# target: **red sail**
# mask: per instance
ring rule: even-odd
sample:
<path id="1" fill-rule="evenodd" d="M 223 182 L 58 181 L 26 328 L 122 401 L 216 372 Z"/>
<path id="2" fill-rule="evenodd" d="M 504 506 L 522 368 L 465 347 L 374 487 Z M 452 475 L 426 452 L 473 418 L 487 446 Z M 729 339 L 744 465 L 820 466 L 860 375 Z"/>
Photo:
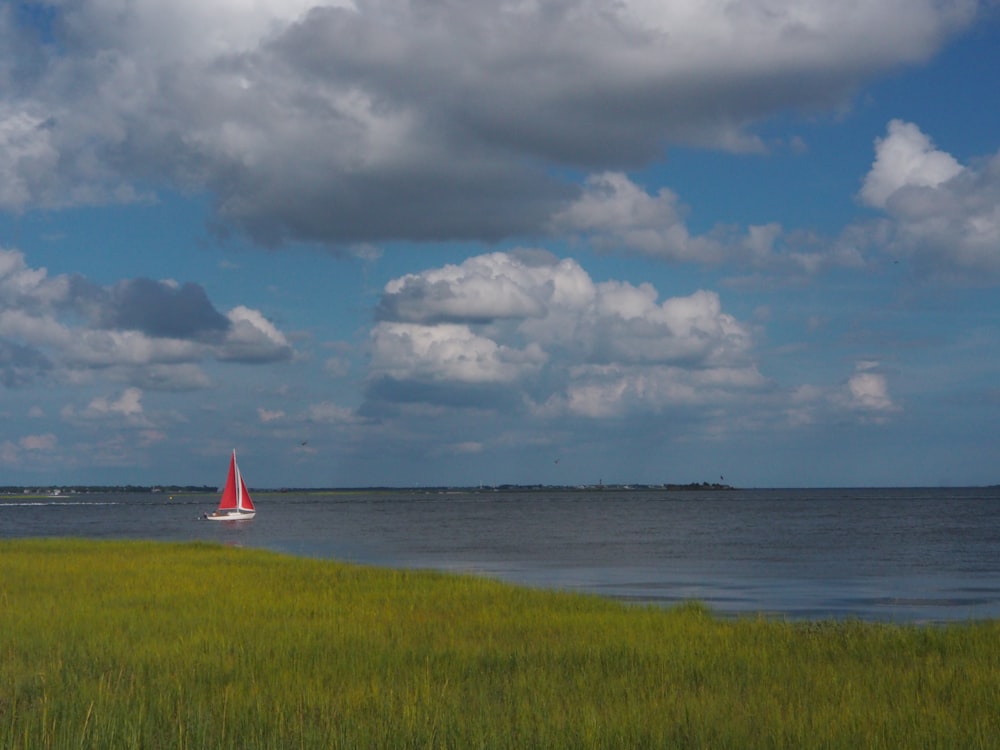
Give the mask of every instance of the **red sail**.
<path id="1" fill-rule="evenodd" d="M 231 510 L 237 508 L 237 496 L 236 475 L 237 475 L 235 451 L 233 451 L 226 483 L 224 488 L 219 506 L 219 510 Z"/>
<path id="2" fill-rule="evenodd" d="M 242 503 L 241 508 L 248 511 L 254 511 L 255 507 L 243 479 L 242 474 L 240 474 L 241 498 Z"/>

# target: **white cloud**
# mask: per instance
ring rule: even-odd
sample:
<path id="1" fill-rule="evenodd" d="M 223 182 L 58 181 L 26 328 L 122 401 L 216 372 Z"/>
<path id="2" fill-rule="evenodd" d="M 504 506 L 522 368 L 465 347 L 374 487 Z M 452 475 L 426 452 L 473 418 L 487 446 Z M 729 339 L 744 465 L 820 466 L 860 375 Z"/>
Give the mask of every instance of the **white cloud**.
<path id="1" fill-rule="evenodd" d="M 600 249 L 611 252 L 630 252 L 672 262 L 689 262 L 784 275 L 793 279 L 837 268 L 862 268 L 873 260 L 869 255 L 886 253 L 897 259 L 911 259 L 921 274 L 977 283 L 990 282 L 1000 271 L 1000 153 L 963 165 L 951 155 L 937 148 L 915 124 L 894 120 L 889 123 L 886 136 L 876 140 L 876 156 L 857 197 L 884 214 L 878 221 L 847 226 L 838 238 L 822 238 L 803 231 L 788 231 L 774 223 L 737 227 L 720 224 L 704 235 L 694 235 L 688 231 L 677 195 L 664 187 L 651 195 L 622 173 L 604 173 L 588 177 L 581 197 L 554 215 L 551 228 L 584 238 Z"/>
<path id="2" fill-rule="evenodd" d="M 93 38 L 92 46 L 116 44 L 122 48 L 162 62 L 200 59 L 209 61 L 254 49 L 265 39 L 301 17 L 313 7 L 353 7 L 353 3 L 336 0 L 145 0 L 128 6 L 98 1 L 79 4 L 76 12 L 68 14 L 68 18 L 75 26 L 75 40 L 84 41 L 86 34 Z"/>
<path id="3" fill-rule="evenodd" d="M 876 158 L 871 170 L 866 177 L 860 193 L 861 198 L 871 206 L 885 208 L 890 197 L 898 191 L 909 186 L 934 188 L 950 180 L 964 169 L 951 155 L 935 149 L 929 138 L 915 125 L 898 120 L 889 122 L 887 136 L 876 140 Z"/>
<path id="4" fill-rule="evenodd" d="M 847 5 L 806 0 L 748 0 L 738 3 L 634 0 L 613 5 L 587 0 L 556 3 L 355 1 L 156 0 L 127 4 L 83 0 L 52 4 L 54 44 L 17 13 L 0 16 L 0 69 L 15 80 L 0 93 L 0 206 L 10 209 L 143 199 L 138 185 L 163 184 L 213 191 L 218 215 L 265 244 L 292 238 L 355 245 L 394 239 L 493 239 L 541 229 L 577 190 L 546 167 L 558 165 L 586 171 L 627 170 L 659 158 L 666 143 L 689 143 L 734 150 L 761 149 L 761 140 L 747 129 L 760 120 L 791 109 L 839 107 L 865 81 L 887 70 L 926 59 L 976 18 L 982 4 L 973 0 L 878 0 Z M 663 193 L 650 208 L 665 211 L 669 196 Z"/>
<path id="5" fill-rule="evenodd" d="M 604 173 L 588 177 L 581 198 L 552 217 L 554 229 L 589 235 L 597 247 L 609 250 L 625 249 L 669 260 L 715 263 L 722 259 L 725 248 L 719 241 L 705 237 L 692 237 L 686 227 L 676 194 L 662 187 L 655 196 L 647 193 L 622 173 Z"/>
<path id="6" fill-rule="evenodd" d="M 416 274 L 410 274 L 389 282 L 386 286 L 382 302 L 384 315 L 414 323 L 453 320 L 486 320 L 540 316 L 543 311 L 542 302 L 533 296 L 535 288 L 533 267 L 522 264 L 505 264 L 501 254 L 471 258 L 459 266 L 450 265 Z M 392 309 L 384 309 L 390 303 Z"/>
<path id="7" fill-rule="evenodd" d="M 137 331 L 101 331 L 91 330 L 79 332 L 65 348 L 63 354 L 66 362 L 74 366 L 104 367 L 111 365 L 141 365 L 188 362 L 200 358 L 203 347 L 196 343 L 179 339 L 164 339 L 151 337 Z"/>
<path id="8" fill-rule="evenodd" d="M 292 349 L 283 333 L 258 311 L 244 306 L 238 306 L 227 313 L 231 326 L 222 345 L 218 349 L 216 355 L 222 361 L 260 362 L 278 361 L 290 358 L 292 354 Z"/>
<path id="9" fill-rule="evenodd" d="M 817 243 L 813 237 L 802 233 L 788 233 L 776 222 L 741 228 L 721 223 L 705 234 L 695 236 L 688 229 L 684 218 L 686 211 L 673 191 L 662 187 L 653 196 L 622 173 L 603 173 L 591 176 L 586 180 L 582 196 L 553 216 L 551 229 L 587 239 L 597 248 L 609 252 L 629 252 L 667 261 L 718 265 L 724 263 L 729 267 L 810 275 L 831 267 L 858 267 L 864 263 L 856 249 L 831 243 Z"/>
<path id="10" fill-rule="evenodd" d="M 67 297 L 69 286 L 68 279 L 63 276 L 49 278 L 46 268 L 29 268 L 22 252 L 18 250 L 0 248 L 0 309 L 15 309 L 23 307 L 30 309 L 47 308 L 59 303 Z"/>
<path id="11" fill-rule="evenodd" d="M 0 174 L 6 179 L 0 179 L 0 207 L 10 210 L 18 211 L 35 202 L 39 202 L 38 178 L 48 170 L 56 170 L 59 152 L 53 145 L 45 128 L 45 118 L 26 111 L 19 111 L 10 106 L 5 107 L 0 103 Z"/>
<path id="12" fill-rule="evenodd" d="M 766 385 L 751 358 L 752 336 L 749 327 L 724 312 L 716 292 L 702 291 L 661 301 L 651 284 L 634 285 L 616 280 L 595 283 L 572 258 L 560 260 L 544 253 L 492 253 L 469 259 L 463 264 L 406 276 L 387 284 L 380 307 L 384 317 L 395 313 L 406 320 L 381 320 L 372 332 L 372 381 L 388 376 L 401 385 L 392 394 L 399 398 L 450 399 L 446 392 L 420 390 L 419 383 L 501 386 L 514 389 L 535 414 L 553 416 L 560 412 L 599 417 L 722 400 Z"/>
<path id="13" fill-rule="evenodd" d="M 656 290 L 649 283 L 636 287 L 626 282 L 608 281 L 597 285 L 593 307 L 582 310 L 576 328 L 587 349 L 587 356 L 592 359 L 636 363 L 687 363 L 695 367 L 724 365 L 740 360 L 748 350 L 751 342 L 750 329 L 722 311 L 717 293 L 702 290 L 685 297 L 673 297 L 658 303 Z"/>
<path id="14" fill-rule="evenodd" d="M 48 313 L 34 314 L 27 310 L 7 309 L 0 311 L 0 335 L 29 343 L 35 346 L 71 347 L 74 343 L 74 331 L 61 323 Z"/>
<path id="15" fill-rule="evenodd" d="M 885 412 L 898 410 L 898 406 L 894 403 L 889 394 L 886 377 L 882 374 L 871 372 L 859 372 L 851 377 L 847 382 L 848 405 L 857 410 L 869 412 Z"/>
<path id="16" fill-rule="evenodd" d="M 545 355 L 536 343 L 521 350 L 500 344 L 488 337 L 475 334 L 467 325 L 450 324 L 424 325 L 408 323 L 381 322 L 372 331 L 372 375 L 404 380 L 451 381 L 463 383 L 508 383 L 536 371 L 544 361 Z"/>
<path id="17" fill-rule="evenodd" d="M 916 125 L 895 120 L 889 123 L 887 137 L 877 140 L 875 161 L 865 180 L 860 196 L 865 202 L 884 211 L 886 219 L 872 226 L 854 230 L 861 241 L 884 249 L 897 258 L 912 259 L 920 272 L 925 274 L 970 280 L 976 283 L 995 278 L 1000 271 L 1000 153 L 963 166 L 949 154 L 934 148 L 930 140 Z"/>
<path id="18" fill-rule="evenodd" d="M 894 413 L 902 411 L 902 407 L 891 397 L 888 378 L 884 373 L 878 371 L 881 366 L 879 362 L 871 360 L 861 360 L 855 363 L 854 373 L 838 385 L 821 386 L 805 384 L 796 387 L 788 394 L 783 410 L 785 422 L 789 427 L 800 428 L 842 419 L 846 416 L 864 423 L 885 424 Z"/>
<path id="19" fill-rule="evenodd" d="M 824 387 L 812 385 L 803 385 L 793 389 L 785 409 L 785 415 L 789 425 L 795 427 L 814 424 L 847 413 L 854 415 L 861 420 L 880 423 L 887 421 L 892 413 L 901 411 L 902 407 L 891 398 L 887 376 L 879 370 L 881 366 L 879 362 L 871 360 L 860 360 L 855 363 L 854 372 L 841 385 Z"/>
<path id="20" fill-rule="evenodd" d="M 149 426 L 141 401 L 143 394 L 140 388 L 127 388 L 115 399 L 104 397 L 94 397 L 83 410 L 78 411 L 71 406 L 64 407 L 61 413 L 64 419 L 72 421 L 97 422 L 122 422 L 129 425 L 138 426 Z"/>
<path id="21" fill-rule="evenodd" d="M 264 363 L 289 359 L 294 351 L 283 333 L 258 311 L 240 305 L 225 316 L 217 312 L 200 286 L 172 281 L 154 282 L 147 279 L 129 279 L 108 287 L 100 287 L 78 276 L 49 276 L 45 268 L 30 268 L 22 252 L 0 248 L 0 383 L 19 386 L 47 372 L 64 382 L 86 382 L 96 375 L 149 389 L 178 391 L 207 388 L 212 384 L 198 363 L 213 356 L 223 362 Z"/>
<path id="22" fill-rule="evenodd" d="M 567 390 L 565 408 L 568 413 L 589 417 L 609 417 L 648 413 L 660 413 L 670 409 L 698 406 L 718 407 L 740 396 L 759 391 L 767 385 L 765 378 L 752 365 L 738 368 L 687 369 L 673 366 L 645 367 L 614 365 L 582 366 L 574 368 L 572 380 Z M 546 406 L 551 410 L 554 405 L 550 403 Z"/>

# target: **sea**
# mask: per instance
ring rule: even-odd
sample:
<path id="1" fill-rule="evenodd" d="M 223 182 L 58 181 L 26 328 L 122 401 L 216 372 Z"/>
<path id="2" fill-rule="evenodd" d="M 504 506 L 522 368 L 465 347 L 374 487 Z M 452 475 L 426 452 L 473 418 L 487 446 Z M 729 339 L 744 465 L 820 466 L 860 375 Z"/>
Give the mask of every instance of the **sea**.
<path id="1" fill-rule="evenodd" d="M 174 541 L 202 540 L 293 555 L 396 568 L 427 569 L 491 577 L 519 585 L 592 594 L 632 603 L 671 606 L 690 600 L 702 601 L 719 617 L 762 616 L 792 620 L 855 619 L 901 623 L 938 623 L 1000 618 L 1000 487 L 979 488 L 777 489 L 689 491 L 640 489 L 570 490 L 389 490 L 253 493 L 258 517 L 244 522 L 209 522 L 200 518 L 218 502 L 213 495 L 152 493 L 0 498 L 0 539 L 56 537 Z"/>

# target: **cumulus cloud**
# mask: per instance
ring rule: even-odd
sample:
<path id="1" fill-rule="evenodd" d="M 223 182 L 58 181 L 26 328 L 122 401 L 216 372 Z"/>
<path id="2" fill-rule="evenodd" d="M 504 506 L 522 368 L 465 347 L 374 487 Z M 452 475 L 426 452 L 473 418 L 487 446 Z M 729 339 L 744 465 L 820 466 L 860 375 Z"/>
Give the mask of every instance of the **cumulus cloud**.
<path id="1" fill-rule="evenodd" d="M 751 358 L 752 336 L 749 327 L 724 312 L 717 293 L 704 291 L 660 301 L 653 286 L 619 281 L 595 282 L 573 259 L 558 259 L 543 253 L 490 253 L 453 265 L 403 277 L 387 284 L 379 308 L 384 316 L 373 329 L 370 379 L 375 383 L 387 378 L 397 384 L 392 391 L 372 387 L 371 397 L 416 398 L 448 404 L 454 393 L 423 387 L 430 383 L 457 387 L 494 385 L 509 394 L 512 388 L 535 414 L 553 416 L 560 413 L 597 417 L 703 403 L 766 385 Z"/>
<path id="2" fill-rule="evenodd" d="M 120 282 L 109 291 L 108 299 L 101 312 L 101 325 L 106 328 L 137 330 L 151 336 L 167 338 L 200 338 L 225 331 L 230 326 L 227 318 L 215 310 L 203 288 L 193 283 L 179 284 L 139 278 Z"/>
<path id="3" fill-rule="evenodd" d="M 893 411 L 898 408 L 889 395 L 886 377 L 882 374 L 871 372 L 859 372 L 848 379 L 847 388 L 849 403 L 853 408 L 869 412 L 878 412 Z"/>
<path id="4" fill-rule="evenodd" d="M 48 308 L 59 304 L 69 295 L 70 279 L 64 276 L 50 278 L 45 268 L 36 269 L 29 267 L 22 252 L 15 249 L 0 248 L 0 310 L 16 310 L 21 309 L 30 311 Z"/>
<path id="5" fill-rule="evenodd" d="M 887 414 L 901 409 L 890 396 L 887 377 L 879 371 L 879 362 L 871 360 L 862 360 L 855 363 L 855 374 L 849 378 L 843 391 L 835 396 L 836 401 L 849 409 L 869 415 L 879 420 Z"/>
<path id="6" fill-rule="evenodd" d="M 216 353 L 218 358 L 224 361 L 235 361 L 249 363 L 288 360 L 292 354 L 292 349 L 284 334 L 258 311 L 244 306 L 238 306 L 227 314 L 230 324 L 225 340 Z"/>
<path id="7" fill-rule="evenodd" d="M 622 173 L 603 173 L 588 177 L 582 196 L 553 217 L 553 228 L 590 237 L 596 246 L 608 250 L 626 249 L 669 260 L 715 263 L 721 260 L 725 250 L 724 245 L 715 238 L 691 236 L 684 222 L 683 211 L 674 192 L 664 187 L 651 196 Z"/>
<path id="8" fill-rule="evenodd" d="M 757 392 L 767 384 L 754 365 L 736 368 L 719 367 L 708 370 L 689 369 L 673 366 L 627 366 L 617 365 L 583 366 L 572 368 L 572 380 L 564 395 L 559 394 L 541 406 L 541 412 L 562 411 L 583 417 L 613 417 L 641 414 L 650 409 L 655 412 L 699 406 L 718 407 L 733 400 L 736 395 Z"/>
<path id="9" fill-rule="evenodd" d="M 810 425 L 836 417 L 842 418 L 846 415 L 863 422 L 886 423 L 892 414 L 901 411 L 902 407 L 891 397 L 887 375 L 880 371 L 880 362 L 868 360 L 862 360 L 855 363 L 854 372 L 840 385 L 824 387 L 813 385 L 800 385 L 793 390 L 785 408 L 785 416 L 788 424 L 793 427 Z"/>
<path id="10" fill-rule="evenodd" d="M 72 406 L 65 406 L 61 413 L 63 418 L 70 421 L 97 422 L 116 422 L 136 426 L 149 426 L 141 401 L 143 394 L 142 390 L 138 388 L 126 388 L 116 399 L 102 396 L 93 398 L 85 408 L 79 410 Z"/>
<path id="11" fill-rule="evenodd" d="M 141 279 L 125 280 L 106 288 L 77 276 L 50 277 L 45 268 L 31 268 L 20 251 L 0 249 L 0 383 L 8 387 L 20 387 L 45 376 L 56 375 L 67 380 L 80 379 L 83 372 L 98 373 L 148 389 L 180 391 L 210 387 L 211 381 L 199 366 L 210 359 L 239 363 L 265 363 L 289 359 L 294 351 L 283 333 L 258 311 L 241 305 L 224 315 L 216 310 L 204 289 L 197 284 Z"/>
<path id="12" fill-rule="evenodd" d="M 127 330 L 122 331 L 88 330 L 78 332 L 63 349 L 63 357 L 68 364 L 95 368 L 116 365 L 133 366 L 188 362 L 200 358 L 201 347 L 196 343 L 179 339 L 165 339 L 148 336 L 139 331 Z"/>
<path id="13" fill-rule="evenodd" d="M 775 222 L 742 228 L 721 224 L 704 234 L 692 234 L 685 223 L 686 210 L 676 193 L 664 187 L 651 194 L 620 171 L 590 175 L 580 196 L 553 216 L 550 229 L 588 240 L 598 250 L 639 254 L 666 261 L 726 266 L 729 270 L 780 274 L 790 278 L 806 277 L 835 268 L 863 268 L 885 252 L 897 259 L 910 259 L 921 274 L 978 283 L 989 282 L 1000 272 L 1000 153 L 963 164 L 937 147 L 915 124 L 894 120 L 889 123 L 886 135 L 875 140 L 875 158 L 857 198 L 882 214 L 877 220 L 849 225 L 836 237 L 820 237 L 803 230 L 787 230 Z"/>
<path id="14" fill-rule="evenodd" d="M 829 268 L 858 267 L 865 263 L 860 253 L 848 245 L 818 240 L 807 233 L 786 231 L 781 225 L 772 222 L 743 228 L 720 224 L 704 235 L 691 234 L 685 222 L 686 209 L 675 192 L 663 187 L 654 194 L 649 193 L 622 172 L 608 172 L 588 176 L 580 197 L 552 216 L 551 229 L 585 239 L 604 252 L 628 252 L 667 261 L 718 265 L 724 263 L 731 268 L 801 275 L 811 275 Z"/>
<path id="15" fill-rule="evenodd" d="M 499 344 L 488 336 L 477 335 L 468 326 L 451 324 L 426 325 L 392 322 L 383 322 L 378 325 L 373 335 L 372 354 L 372 369 L 375 373 L 401 380 L 439 380 L 469 383 L 490 382 L 510 382 L 538 368 L 544 359 L 544 354 L 536 344 L 523 350 Z"/>
<path id="16" fill-rule="evenodd" d="M 884 208 L 892 195 L 906 186 L 929 187 L 934 188 L 958 175 L 964 169 L 951 155 L 935 149 L 930 139 L 915 124 L 894 120 L 889 123 L 887 136 L 875 140 L 876 158 L 871 170 L 865 178 L 860 196 L 868 205 Z"/>
<path id="17" fill-rule="evenodd" d="M 895 120 L 889 123 L 886 137 L 877 139 L 875 160 L 859 194 L 862 201 L 884 212 L 886 220 L 868 229 L 868 241 L 882 246 L 895 257 L 912 259 L 921 271 L 929 274 L 981 279 L 983 274 L 993 278 L 1000 270 L 1000 152 L 963 166 L 953 156 L 934 147 L 932 140 L 913 124 Z"/>
<path id="18" fill-rule="evenodd" d="M 159 184 L 214 192 L 218 220 L 271 245 L 289 239 L 357 244 L 393 239 L 495 239 L 542 228 L 579 193 L 549 166 L 599 172 L 637 167 L 661 156 L 665 144 L 686 143 L 735 150 L 760 149 L 751 124 L 782 111 L 838 106 L 864 81 L 885 70 L 926 59 L 951 37 L 974 22 L 981 4 L 975 0 L 881 0 L 848 6 L 807 0 L 720 3 L 571 0 L 562 3 L 369 0 L 337 1 L 152 0 L 124 5 L 83 0 L 49 4 L 47 13 L 0 11 L 0 207 L 12 210 L 146 199 L 142 185 Z"/>

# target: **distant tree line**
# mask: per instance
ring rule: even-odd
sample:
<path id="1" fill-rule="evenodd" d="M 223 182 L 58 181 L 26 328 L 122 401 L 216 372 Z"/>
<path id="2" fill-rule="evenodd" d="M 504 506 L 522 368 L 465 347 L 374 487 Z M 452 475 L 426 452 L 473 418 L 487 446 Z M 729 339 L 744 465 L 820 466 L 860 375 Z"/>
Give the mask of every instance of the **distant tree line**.
<path id="1" fill-rule="evenodd" d="M 34 494 L 52 494 L 56 492 L 60 494 L 101 494 L 124 493 L 147 493 L 158 492 L 178 494 L 185 493 L 198 493 L 215 492 L 219 489 L 215 486 L 201 485 L 165 485 L 149 486 L 127 485 L 63 485 L 35 486 L 18 485 L 14 486 L 0 486 L 0 494 L 7 495 Z"/>
<path id="2" fill-rule="evenodd" d="M 502 492 L 562 491 L 569 492 L 594 491 L 708 491 L 733 490 L 732 486 L 719 483 L 700 482 L 684 484 L 665 483 L 661 484 L 608 484 L 586 485 L 504 484 L 471 487 L 465 486 L 433 486 L 411 487 L 387 486 L 320 488 L 316 487 L 294 488 L 285 487 L 277 489 L 255 488 L 254 492 L 309 493 L 317 492 L 388 491 L 410 491 L 436 493 L 449 491 Z M 0 495 L 41 494 L 39 495 L 165 493 L 172 494 L 195 493 L 214 493 L 219 491 L 218 486 L 204 485 L 66 485 L 32 486 L 18 485 L 0 486 Z"/>

